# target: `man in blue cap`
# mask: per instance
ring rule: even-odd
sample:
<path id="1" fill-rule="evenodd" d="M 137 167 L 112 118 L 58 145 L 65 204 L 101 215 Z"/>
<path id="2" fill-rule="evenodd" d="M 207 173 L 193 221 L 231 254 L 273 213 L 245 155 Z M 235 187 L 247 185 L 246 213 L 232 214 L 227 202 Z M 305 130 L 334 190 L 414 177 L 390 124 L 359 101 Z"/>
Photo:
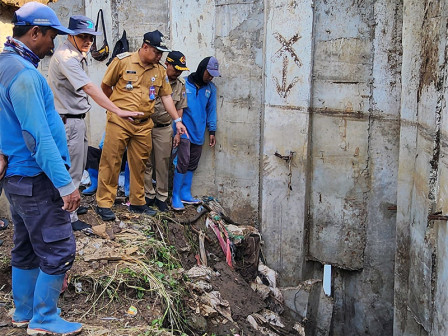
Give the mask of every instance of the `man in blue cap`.
<path id="1" fill-rule="evenodd" d="M 86 73 L 85 68 L 87 63 L 86 55 L 90 50 L 95 36 L 103 33 L 96 32 L 93 21 L 87 17 L 79 15 L 70 17 L 69 28 L 72 32 L 64 43 L 57 48 L 50 62 L 48 74 L 48 81 L 54 95 L 56 109 L 64 122 L 71 163 L 70 173 L 75 187 L 79 187 L 86 164 L 88 148 L 87 133 L 87 127 L 84 119 L 91 106 L 88 100 L 88 95 L 99 105 L 122 118 L 134 117 L 144 113 L 123 111 L 110 101 L 100 88 L 93 83 Z M 77 218 L 79 214 L 87 213 L 87 208 L 82 207 L 70 214 L 73 230 L 81 230 L 90 226 Z M 92 180 L 97 177 L 92 175 Z"/>
<path id="2" fill-rule="evenodd" d="M 54 38 L 59 34 L 68 34 L 72 32 L 61 25 L 54 11 L 41 3 L 29 2 L 16 11 L 13 20 L 13 37 L 8 37 L 3 51 L 0 55 L 0 148 L 9 161 L 3 183 L 4 190 L 11 206 L 11 213 L 14 224 L 14 246 L 11 257 L 12 271 L 12 288 L 15 310 L 13 317 L 13 325 L 19 327 L 28 327 L 27 334 L 34 335 L 47 333 L 54 334 L 75 335 L 81 332 L 82 324 L 65 321 L 58 315 L 57 303 L 66 272 L 70 269 L 75 258 L 76 246 L 70 223 L 69 211 L 74 211 L 80 204 L 80 195 L 68 172 L 70 162 L 63 124 L 54 106 L 53 94 L 45 79 L 36 68 L 40 62 L 54 47 Z"/>
<path id="3" fill-rule="evenodd" d="M 183 135 L 176 134 L 174 138 L 174 146 L 178 145 L 176 164 L 173 181 L 172 206 L 173 210 L 184 210 L 184 204 L 197 204 L 202 202 L 198 199 L 194 198 L 191 193 L 191 189 L 194 172 L 197 168 L 201 156 L 205 130 L 207 126 L 209 133 L 209 146 L 214 147 L 216 142 L 215 138 L 216 124 L 217 119 L 216 114 L 216 87 L 212 82 L 213 78 L 220 76 L 218 60 L 214 57 L 206 57 L 200 62 L 196 71 L 188 76 L 186 82 L 186 90 L 188 105 L 183 111 L 182 118 L 190 138 Z"/>

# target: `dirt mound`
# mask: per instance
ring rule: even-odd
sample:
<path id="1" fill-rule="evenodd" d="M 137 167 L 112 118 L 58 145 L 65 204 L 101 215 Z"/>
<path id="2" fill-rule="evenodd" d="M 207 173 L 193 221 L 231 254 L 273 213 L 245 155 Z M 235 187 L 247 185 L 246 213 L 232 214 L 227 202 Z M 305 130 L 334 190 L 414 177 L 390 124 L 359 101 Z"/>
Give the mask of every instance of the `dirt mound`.
<path id="1" fill-rule="evenodd" d="M 234 223 L 215 200 L 208 197 L 200 207 L 188 206 L 184 212 L 158 214 L 154 217 L 129 213 L 124 198 L 119 198 L 113 209 L 118 216 L 115 222 L 104 222 L 94 213 L 94 197 L 85 197 L 82 203 L 91 209 L 79 218 L 93 226 L 92 230 L 76 231 L 77 256 L 68 278 L 68 287 L 63 293 L 59 302 L 63 318 L 84 323 L 83 335 L 115 335 L 119 336 L 164 335 L 301 335 L 294 328 L 294 323 L 285 312 L 281 298 L 265 277 L 258 272 L 261 237 L 255 228 Z M 26 335 L 25 330 L 14 330 L 10 325 L 12 311 L 10 253 L 12 246 L 12 228 L 0 232 L 0 238 L 5 242 L 0 248 L 0 334 L 5 335 Z"/>

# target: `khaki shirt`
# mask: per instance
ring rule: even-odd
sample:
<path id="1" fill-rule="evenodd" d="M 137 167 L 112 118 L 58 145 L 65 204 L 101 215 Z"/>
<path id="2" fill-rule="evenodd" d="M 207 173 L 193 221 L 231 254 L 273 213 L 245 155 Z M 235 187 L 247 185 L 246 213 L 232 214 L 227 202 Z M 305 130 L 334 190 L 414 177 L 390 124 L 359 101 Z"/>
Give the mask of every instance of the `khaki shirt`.
<path id="1" fill-rule="evenodd" d="M 144 112 L 144 115 L 139 117 L 138 119 L 148 118 L 154 111 L 154 107 L 157 96 L 162 96 L 171 95 L 172 91 L 171 87 L 168 82 L 165 68 L 159 64 L 151 64 L 147 66 L 143 65 L 137 52 L 132 53 L 122 53 L 117 56 L 108 67 L 102 82 L 107 85 L 114 88 L 110 98 L 117 106 L 126 111 L 137 111 Z M 150 99 L 150 89 L 154 89 L 154 99 Z M 126 88 L 127 84 L 132 85 L 132 89 L 128 90 Z"/>
<path id="2" fill-rule="evenodd" d="M 187 101 L 185 85 L 185 81 L 183 77 L 179 77 L 174 81 L 170 82 L 171 87 L 173 92 L 172 93 L 172 97 L 176 110 L 180 110 L 185 108 L 188 106 Z M 165 108 L 160 97 L 156 98 L 155 111 L 151 118 L 155 124 L 166 124 L 172 121 L 171 117 L 165 109 Z"/>
<path id="3" fill-rule="evenodd" d="M 54 96 L 55 107 L 59 114 L 82 114 L 88 112 L 91 107 L 88 100 L 88 96 L 82 88 L 87 84 L 93 82 L 87 75 L 84 69 L 85 62 L 85 55 L 80 52 L 67 40 L 56 49 L 56 50 L 50 61 L 48 73 L 48 82 L 53 92 Z"/>

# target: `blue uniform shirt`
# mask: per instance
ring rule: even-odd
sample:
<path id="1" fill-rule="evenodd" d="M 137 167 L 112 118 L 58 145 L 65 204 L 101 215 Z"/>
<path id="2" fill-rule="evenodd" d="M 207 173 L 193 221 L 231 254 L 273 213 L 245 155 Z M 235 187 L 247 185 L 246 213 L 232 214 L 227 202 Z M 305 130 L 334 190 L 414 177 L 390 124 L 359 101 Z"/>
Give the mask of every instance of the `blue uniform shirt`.
<path id="1" fill-rule="evenodd" d="M 8 47 L 0 55 L 0 147 L 4 155 L 8 156 L 8 165 L 5 177 L 16 176 L 32 177 L 44 172 L 59 191 L 62 197 L 74 192 L 75 188 L 68 171 L 70 162 L 63 122 L 55 109 L 53 95 L 45 79 L 33 65 Z"/>
<path id="2" fill-rule="evenodd" d="M 216 86 L 211 82 L 204 86 L 198 89 L 196 85 L 188 80 L 186 76 L 185 81 L 188 107 L 183 110 L 182 122 L 187 129 L 190 138 L 190 142 L 197 145 L 202 145 L 204 142 L 204 136 L 206 125 L 209 131 L 216 131 L 217 116 L 216 111 L 217 98 L 216 93 Z M 181 138 L 188 138 L 184 133 Z"/>

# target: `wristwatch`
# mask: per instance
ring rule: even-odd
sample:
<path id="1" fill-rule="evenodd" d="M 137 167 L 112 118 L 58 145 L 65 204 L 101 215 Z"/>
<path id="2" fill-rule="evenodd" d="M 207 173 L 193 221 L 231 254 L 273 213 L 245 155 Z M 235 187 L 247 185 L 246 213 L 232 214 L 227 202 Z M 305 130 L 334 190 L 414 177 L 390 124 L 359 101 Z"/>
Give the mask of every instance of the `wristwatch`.
<path id="1" fill-rule="evenodd" d="M 174 120 L 175 123 L 182 121 L 182 118 L 180 117 Z"/>

